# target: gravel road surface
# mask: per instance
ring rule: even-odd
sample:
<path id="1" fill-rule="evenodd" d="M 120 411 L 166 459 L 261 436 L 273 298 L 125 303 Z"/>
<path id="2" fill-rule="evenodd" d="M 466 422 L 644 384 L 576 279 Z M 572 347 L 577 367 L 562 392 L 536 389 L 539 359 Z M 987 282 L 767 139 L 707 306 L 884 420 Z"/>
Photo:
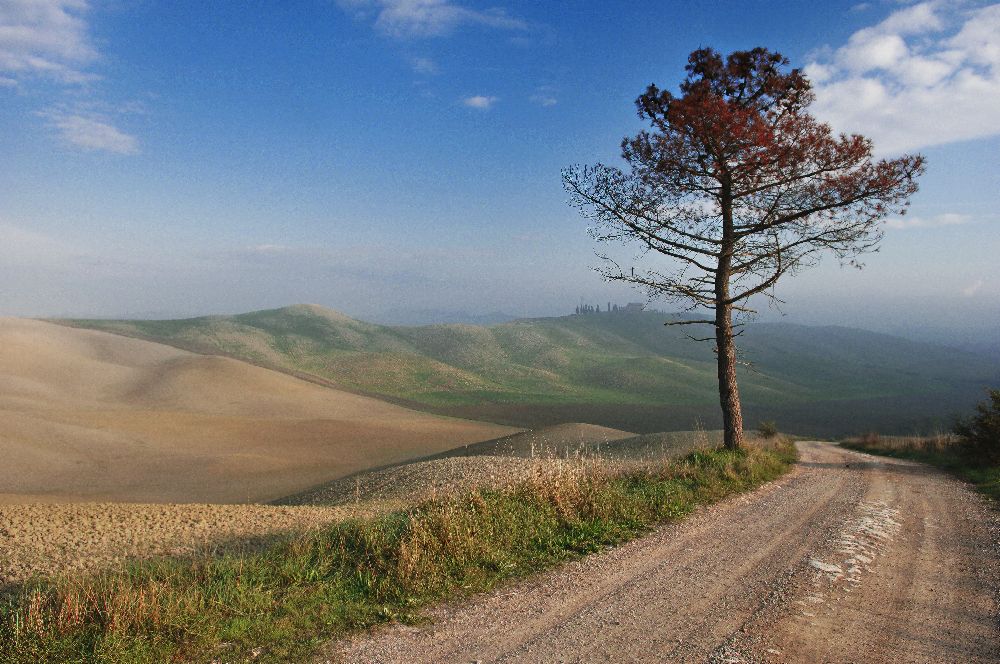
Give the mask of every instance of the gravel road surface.
<path id="1" fill-rule="evenodd" d="M 789 475 L 756 491 L 696 512 L 692 517 L 619 548 L 595 555 L 462 603 L 434 610 L 430 627 L 393 626 L 348 642 L 333 643 L 320 659 L 349 662 L 693 662 L 1000 662 L 997 583 L 1000 578 L 1000 514 L 962 484 L 925 466 L 907 461 L 875 458 L 826 443 L 800 443 L 801 461 Z"/>

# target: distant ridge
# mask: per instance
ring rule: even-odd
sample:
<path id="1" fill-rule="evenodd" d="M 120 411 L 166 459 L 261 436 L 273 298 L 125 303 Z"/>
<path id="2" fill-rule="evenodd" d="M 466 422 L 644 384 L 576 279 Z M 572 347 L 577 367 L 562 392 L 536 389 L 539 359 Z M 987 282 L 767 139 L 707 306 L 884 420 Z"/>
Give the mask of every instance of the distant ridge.
<path id="1" fill-rule="evenodd" d="M 510 322 L 524 317 L 497 311 L 486 313 L 475 314 L 462 310 L 428 309 L 395 309 L 382 312 L 372 317 L 373 321 L 384 325 L 407 326 L 413 326 L 454 323 L 477 325 L 492 325 Z"/>
<path id="2" fill-rule="evenodd" d="M 626 314 L 598 313 L 520 320 L 487 326 L 448 324 L 425 326 L 387 326 L 364 322 L 319 305 L 302 304 L 230 316 L 214 316 L 168 321 L 69 320 L 65 324 L 103 330 L 205 352 L 215 352 L 322 381 L 348 390 L 375 395 L 441 413 L 497 421 L 530 428 L 568 421 L 581 421 L 640 432 L 693 428 L 697 419 L 708 429 L 716 426 L 716 371 L 711 345 L 687 340 L 677 329 L 663 327 L 672 315 L 654 312 Z M 814 435 L 857 432 L 858 427 L 876 427 L 910 433 L 917 427 L 945 426 L 951 413 L 969 407 L 1000 374 L 1000 362 L 958 350 L 845 327 L 813 327 L 780 323 L 750 324 L 743 339 L 744 358 L 753 365 L 742 373 L 741 388 L 751 425 L 758 418 L 773 418 Z"/>
<path id="3" fill-rule="evenodd" d="M 317 316 L 336 321 L 350 321 L 354 319 L 336 310 L 317 304 L 304 303 L 291 305 L 273 310 L 271 311 L 276 314 L 281 314 L 311 316 Z"/>

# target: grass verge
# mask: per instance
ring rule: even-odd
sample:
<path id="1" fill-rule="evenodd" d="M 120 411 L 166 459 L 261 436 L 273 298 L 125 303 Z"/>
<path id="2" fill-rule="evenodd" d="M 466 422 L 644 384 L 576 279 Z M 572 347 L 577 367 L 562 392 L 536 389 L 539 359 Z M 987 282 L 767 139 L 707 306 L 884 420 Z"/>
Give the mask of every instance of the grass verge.
<path id="1" fill-rule="evenodd" d="M 880 436 L 875 433 L 859 438 L 849 439 L 840 443 L 845 447 L 867 453 L 914 460 L 930 464 L 953 474 L 970 483 L 980 492 L 995 500 L 1000 502 L 1000 465 L 984 463 L 981 459 L 969 453 L 955 436 L 944 434 L 933 436 Z"/>
<path id="2" fill-rule="evenodd" d="M 488 589 L 505 580 L 535 572 L 559 562 L 637 537 L 660 523 L 683 516 L 696 507 L 757 486 L 783 474 L 794 460 L 795 450 L 789 443 L 766 449 L 697 451 L 681 459 L 658 464 L 626 465 L 591 460 L 568 464 L 540 464 L 529 481 L 501 489 L 481 490 L 422 503 L 412 509 L 375 518 L 342 522 L 318 531 L 286 537 L 259 548 L 219 556 L 139 562 L 111 573 L 31 583 L 0 607 L 0 662 L 305 661 L 323 641 L 390 620 L 417 621 L 419 609 L 437 600 Z"/>

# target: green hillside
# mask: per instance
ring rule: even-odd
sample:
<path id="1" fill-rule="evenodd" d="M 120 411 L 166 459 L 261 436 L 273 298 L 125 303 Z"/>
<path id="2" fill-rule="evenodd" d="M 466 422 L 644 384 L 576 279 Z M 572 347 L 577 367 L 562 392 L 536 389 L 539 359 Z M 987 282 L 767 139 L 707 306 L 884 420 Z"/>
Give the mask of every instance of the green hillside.
<path id="1" fill-rule="evenodd" d="M 523 320 L 486 327 L 455 325 L 392 327 L 362 322 L 316 305 L 297 305 L 280 309 L 241 314 L 166 321 L 72 320 L 68 324 L 140 337 L 203 352 L 222 353 L 273 368 L 315 376 L 348 389 L 394 398 L 439 412 L 480 417 L 530 426 L 575 419 L 637 430 L 691 427 L 690 419 L 714 418 L 716 369 L 711 344 L 691 342 L 675 328 L 664 327 L 665 313 L 595 314 Z M 750 367 L 741 371 L 741 390 L 751 415 L 772 416 L 807 410 L 823 413 L 839 402 L 844 418 L 855 418 L 850 404 L 894 403 L 912 416 L 945 416 L 949 409 L 974 398 L 1000 373 L 995 365 L 961 351 L 848 328 L 761 323 L 749 326 L 741 344 Z M 689 418 L 669 426 L 606 414 L 648 412 Z M 564 417 L 577 412 L 589 417 Z"/>

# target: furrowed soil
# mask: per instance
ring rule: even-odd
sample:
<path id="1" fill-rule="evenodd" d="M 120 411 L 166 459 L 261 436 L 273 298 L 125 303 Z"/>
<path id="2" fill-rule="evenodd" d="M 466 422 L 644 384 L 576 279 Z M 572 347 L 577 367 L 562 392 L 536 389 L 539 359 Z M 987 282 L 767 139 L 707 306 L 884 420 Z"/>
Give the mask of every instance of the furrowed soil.
<path id="1" fill-rule="evenodd" d="M 441 607 L 433 613 L 430 627 L 396 626 L 331 646 L 321 659 L 349 662 L 690 662 L 1000 662 L 1000 588 L 1000 516 L 995 508 L 960 482 L 915 462 L 873 457 L 824 443 L 800 443 L 801 461 L 791 474 L 754 492 L 699 511 L 690 518 L 621 547 L 592 556 L 466 602 Z"/>
<path id="2" fill-rule="evenodd" d="M 152 504 L 103 503 L 0 505 L 0 590 L 37 576 L 63 575 L 108 568 L 130 559 L 160 556 L 184 556 L 221 546 L 245 546 L 260 538 L 287 531 L 299 531 L 322 525 L 364 511 L 325 507 L 283 507 L 259 505 Z"/>

